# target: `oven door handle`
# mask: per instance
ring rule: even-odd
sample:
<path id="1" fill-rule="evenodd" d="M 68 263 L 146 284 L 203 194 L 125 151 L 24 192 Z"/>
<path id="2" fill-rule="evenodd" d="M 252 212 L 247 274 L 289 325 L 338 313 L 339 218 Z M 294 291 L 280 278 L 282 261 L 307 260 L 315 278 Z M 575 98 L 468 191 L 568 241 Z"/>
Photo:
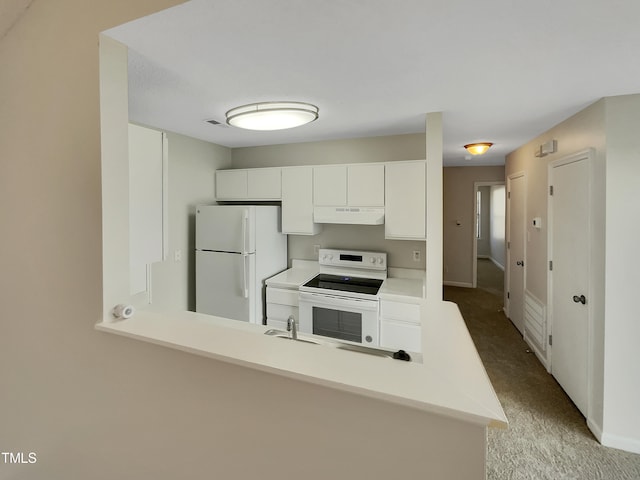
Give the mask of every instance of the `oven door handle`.
<path id="1" fill-rule="evenodd" d="M 306 292 L 299 292 L 299 302 L 332 307 L 335 309 L 337 307 L 343 307 L 361 310 L 377 311 L 378 307 L 378 300 L 361 300 L 357 299 L 325 295 Z"/>

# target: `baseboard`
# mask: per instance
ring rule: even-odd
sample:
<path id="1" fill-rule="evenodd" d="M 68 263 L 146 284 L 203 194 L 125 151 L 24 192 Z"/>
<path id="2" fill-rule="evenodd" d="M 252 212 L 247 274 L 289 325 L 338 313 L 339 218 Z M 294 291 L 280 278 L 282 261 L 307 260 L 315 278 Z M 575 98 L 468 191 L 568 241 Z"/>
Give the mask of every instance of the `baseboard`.
<path id="1" fill-rule="evenodd" d="M 443 285 L 447 286 L 462 287 L 469 288 L 473 288 L 473 283 L 463 282 L 445 281 L 447 280 L 443 281 Z"/>
<path id="2" fill-rule="evenodd" d="M 479 259 L 490 259 L 490 256 L 488 255 L 482 255 L 478 254 L 477 257 Z"/>
<path id="3" fill-rule="evenodd" d="M 536 346 L 535 342 L 531 341 L 528 337 L 526 333 L 526 328 L 524 333 L 523 338 L 527 344 L 532 350 L 540 362 L 549 373 L 550 371 L 548 361 L 545 354 Z"/>
<path id="4" fill-rule="evenodd" d="M 602 443 L 602 437 L 603 435 L 601 426 L 596 424 L 593 420 L 587 418 L 587 425 L 589 429 L 600 443 Z"/>
<path id="5" fill-rule="evenodd" d="M 600 440 L 601 444 L 607 447 L 614 448 L 625 451 L 633 453 L 640 454 L 640 440 L 632 438 L 624 437 L 606 433 L 601 433 L 601 438 Z M 592 428 L 589 426 L 590 430 Z"/>
<path id="6" fill-rule="evenodd" d="M 489 258 L 500 270 L 504 271 L 505 269 L 505 267 L 496 261 L 494 258 L 490 257 Z"/>

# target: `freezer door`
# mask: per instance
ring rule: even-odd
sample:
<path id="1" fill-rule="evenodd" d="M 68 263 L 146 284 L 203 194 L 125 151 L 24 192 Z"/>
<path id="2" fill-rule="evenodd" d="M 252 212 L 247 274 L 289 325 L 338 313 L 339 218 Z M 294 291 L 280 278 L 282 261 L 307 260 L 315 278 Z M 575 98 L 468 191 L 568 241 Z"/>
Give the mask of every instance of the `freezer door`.
<path id="1" fill-rule="evenodd" d="M 256 299 L 260 297 L 260 291 L 256 297 L 255 276 L 255 255 L 247 255 L 216 252 L 196 251 L 196 312 L 249 322 L 256 323 Z M 258 323 L 263 323 L 261 318 Z"/>
<path id="2" fill-rule="evenodd" d="M 196 250 L 202 250 L 243 253 L 250 253 L 255 251 L 254 234 L 253 230 L 255 222 L 254 217 L 254 209 L 249 206 L 199 206 L 196 210 Z"/>

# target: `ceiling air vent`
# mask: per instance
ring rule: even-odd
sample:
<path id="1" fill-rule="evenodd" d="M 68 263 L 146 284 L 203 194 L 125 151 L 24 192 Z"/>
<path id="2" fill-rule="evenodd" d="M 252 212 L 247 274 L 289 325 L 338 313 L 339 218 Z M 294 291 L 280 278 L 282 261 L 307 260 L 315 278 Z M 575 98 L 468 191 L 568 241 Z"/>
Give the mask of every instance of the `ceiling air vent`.
<path id="1" fill-rule="evenodd" d="M 211 124 L 215 126 L 218 126 L 227 127 L 226 123 L 221 122 L 214 119 L 209 119 L 211 120 L 206 120 L 206 122 Z"/>

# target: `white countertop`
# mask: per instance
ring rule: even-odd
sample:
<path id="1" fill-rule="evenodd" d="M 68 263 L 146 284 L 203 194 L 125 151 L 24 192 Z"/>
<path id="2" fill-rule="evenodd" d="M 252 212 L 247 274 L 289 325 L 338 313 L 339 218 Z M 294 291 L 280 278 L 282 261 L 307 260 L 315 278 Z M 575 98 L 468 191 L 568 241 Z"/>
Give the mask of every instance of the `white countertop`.
<path id="1" fill-rule="evenodd" d="M 272 287 L 288 289 L 298 289 L 299 286 L 304 284 L 318 274 L 319 267 L 317 262 L 302 262 L 295 260 L 292 267 L 266 280 L 265 282 L 267 286 Z"/>
<path id="2" fill-rule="evenodd" d="M 328 346 L 289 341 L 262 334 L 270 327 L 189 312 L 166 314 L 138 311 L 132 318 L 115 322 L 103 322 L 96 325 L 98 330 L 128 337 L 299 380 L 392 402 L 398 404 L 484 425 L 506 426 L 507 420 L 456 305 L 448 302 L 439 302 L 431 306 L 423 302 L 421 306 L 422 323 L 423 363 L 406 362 L 333 348 Z"/>
<path id="3" fill-rule="evenodd" d="M 424 299 L 425 292 L 423 279 L 403 278 L 386 278 L 377 294 L 380 299 L 397 301 L 407 303 L 421 303 Z"/>

